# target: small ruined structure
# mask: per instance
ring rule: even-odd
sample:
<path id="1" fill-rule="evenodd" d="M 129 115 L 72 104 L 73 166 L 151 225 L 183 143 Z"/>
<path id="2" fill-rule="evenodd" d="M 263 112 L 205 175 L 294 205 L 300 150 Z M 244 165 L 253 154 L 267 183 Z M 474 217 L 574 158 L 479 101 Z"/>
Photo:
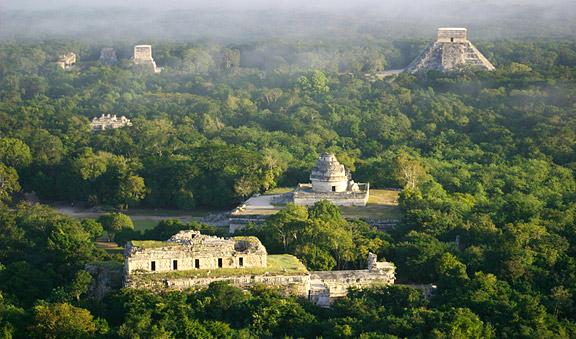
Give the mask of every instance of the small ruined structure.
<path id="1" fill-rule="evenodd" d="M 65 54 L 60 56 L 59 57 L 57 63 L 58 67 L 62 68 L 60 69 L 68 70 L 75 64 L 77 60 L 77 56 L 74 52 L 69 52 Z"/>
<path id="2" fill-rule="evenodd" d="M 424 72 L 434 70 L 443 72 L 456 71 L 466 69 L 486 70 L 491 71 L 496 69 L 468 39 L 466 28 L 439 28 L 437 40 L 406 68 L 406 71 L 412 73 Z"/>
<path id="3" fill-rule="evenodd" d="M 128 275 L 136 271 L 145 272 L 162 272 L 180 270 L 234 268 L 257 268 L 267 267 L 267 253 L 265 248 L 256 237 L 241 237 L 226 239 L 213 236 L 203 235 L 197 231 L 182 231 L 165 242 L 147 241 L 133 241 L 128 243 L 125 248 L 126 264 L 125 270 Z"/>
<path id="4" fill-rule="evenodd" d="M 227 281 L 240 288 L 247 288 L 257 284 L 264 284 L 279 288 L 283 293 L 305 297 L 321 306 L 329 306 L 333 299 L 345 296 L 349 287 L 363 288 L 371 286 L 393 284 L 395 280 L 395 266 L 387 262 L 378 262 L 374 254 L 369 255 L 367 270 L 327 271 L 309 272 L 296 257 L 289 255 L 268 255 L 266 249 L 256 237 L 242 237 L 222 238 L 204 235 L 196 231 L 182 231 L 165 241 L 132 241 L 127 243 L 124 252 L 124 287 L 148 289 L 153 291 L 170 290 L 182 290 L 203 288 L 216 281 Z"/>
<path id="5" fill-rule="evenodd" d="M 328 271 L 315 271 L 311 272 L 310 288 L 308 297 L 310 301 L 320 306 L 326 307 L 330 305 L 333 299 L 346 296 L 350 287 L 363 288 L 381 285 L 386 285 L 393 284 L 395 280 L 395 267 L 392 263 L 386 262 L 378 262 L 375 254 L 369 252 L 368 259 L 368 270 Z"/>
<path id="6" fill-rule="evenodd" d="M 249 223 L 259 224 L 265 222 L 266 218 L 278 212 L 288 203 L 293 203 L 297 205 L 310 206 L 321 200 L 327 200 L 338 206 L 354 206 L 365 207 L 369 200 L 370 187 L 368 183 L 357 183 L 352 180 L 350 172 L 338 161 L 334 154 L 323 153 L 317 161 L 316 165 L 312 170 L 309 184 L 299 184 L 294 191 L 282 194 L 262 195 L 256 194 L 229 213 L 229 232 L 233 233 L 243 228 Z"/>
<path id="7" fill-rule="evenodd" d="M 91 122 L 90 125 L 93 131 L 100 131 L 108 129 L 114 129 L 121 128 L 127 126 L 132 126 L 131 120 L 124 116 L 118 117 L 115 115 L 106 114 L 108 115 L 103 114 L 99 117 L 94 117 Z"/>
<path id="8" fill-rule="evenodd" d="M 117 63 L 118 59 L 115 50 L 112 48 L 103 48 L 100 53 L 99 62 L 100 62 L 107 65 L 112 65 Z"/>
<path id="9" fill-rule="evenodd" d="M 343 206 L 366 206 L 369 196 L 369 183 L 356 183 L 351 179 L 351 175 L 343 165 L 339 163 L 334 154 L 323 153 L 318 160 L 316 166 L 312 171 L 310 176 L 311 184 L 299 184 L 293 194 L 293 200 L 295 204 L 309 206 L 321 200 L 327 200 L 336 205 Z"/>
<path id="10" fill-rule="evenodd" d="M 152 45 L 135 45 L 134 50 L 133 61 L 135 65 L 141 65 L 145 67 L 149 67 L 156 73 L 160 73 L 161 69 L 157 67 L 155 62 L 152 56 Z"/>

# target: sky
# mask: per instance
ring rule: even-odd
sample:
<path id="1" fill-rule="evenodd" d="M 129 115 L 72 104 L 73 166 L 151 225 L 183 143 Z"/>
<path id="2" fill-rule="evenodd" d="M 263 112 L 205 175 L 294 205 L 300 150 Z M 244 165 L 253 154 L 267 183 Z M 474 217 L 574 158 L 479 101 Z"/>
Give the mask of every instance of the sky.
<path id="1" fill-rule="evenodd" d="M 496 39 L 520 37 L 554 37 L 573 38 L 576 31 L 576 0 L 415 0 L 411 1 L 401 0 L 0 0 L 0 40 L 67 38 L 74 39 L 83 38 L 105 40 L 134 39 L 169 39 L 176 40 L 215 39 L 235 41 L 255 39 L 268 39 L 281 37 L 310 38 L 343 36 L 368 33 L 376 36 L 429 38 L 435 34 L 435 26 L 465 26 L 469 28 L 471 36 L 482 39 Z"/>

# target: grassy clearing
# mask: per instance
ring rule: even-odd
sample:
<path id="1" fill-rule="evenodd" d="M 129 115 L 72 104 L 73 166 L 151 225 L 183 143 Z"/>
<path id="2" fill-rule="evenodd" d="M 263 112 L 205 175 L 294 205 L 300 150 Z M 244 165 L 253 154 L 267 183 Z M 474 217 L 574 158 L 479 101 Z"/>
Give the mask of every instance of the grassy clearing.
<path id="1" fill-rule="evenodd" d="M 358 219 L 362 218 L 375 219 L 399 219 L 402 217 L 402 213 L 398 205 L 398 201 L 399 191 L 376 189 L 371 189 L 368 203 L 366 207 L 341 207 L 342 214 L 347 218 L 351 218 Z"/>
<path id="2" fill-rule="evenodd" d="M 203 209 L 193 210 L 184 210 L 162 209 L 130 209 L 122 212 L 130 216 L 148 216 L 169 218 L 170 217 L 201 217 L 206 216 L 215 211 L 201 210 Z"/>
<path id="3" fill-rule="evenodd" d="M 133 275 L 131 279 L 154 280 L 169 278 L 175 279 L 178 278 L 185 278 L 226 277 L 248 275 L 304 275 L 309 273 L 306 268 L 296 257 L 286 254 L 281 255 L 268 255 L 267 260 L 269 265 L 265 268 L 231 268 L 205 269 L 181 271 L 174 271 L 158 273 L 150 273 Z"/>
<path id="4" fill-rule="evenodd" d="M 96 247 L 99 248 L 103 249 L 109 254 L 123 254 L 124 248 L 119 246 L 114 242 L 110 242 L 103 240 L 97 240 L 95 243 Z"/>
<path id="5" fill-rule="evenodd" d="M 288 193 L 294 191 L 294 188 L 292 187 L 279 187 L 272 189 L 271 189 L 262 194 L 265 195 L 270 195 L 283 194 Z"/>
<path id="6" fill-rule="evenodd" d="M 151 219 L 141 219 L 143 220 L 137 219 L 139 220 L 133 220 L 134 225 L 134 229 L 137 231 L 144 231 L 149 229 L 153 229 L 160 221 L 159 220 Z"/>
<path id="7" fill-rule="evenodd" d="M 365 207 L 340 207 L 342 213 L 345 218 L 360 219 L 364 218 L 371 219 L 394 219 L 394 220 L 402 218 L 402 212 L 398 206 L 369 205 Z"/>
<path id="8" fill-rule="evenodd" d="M 292 255 L 286 254 L 280 255 L 268 255 L 267 259 L 268 265 L 268 270 L 276 272 L 280 272 L 301 273 L 308 273 L 306 268 L 299 259 Z"/>
<path id="9" fill-rule="evenodd" d="M 397 191 L 378 189 L 371 189 L 368 204 L 371 205 L 381 205 L 398 206 L 398 198 L 400 193 L 401 192 Z"/>

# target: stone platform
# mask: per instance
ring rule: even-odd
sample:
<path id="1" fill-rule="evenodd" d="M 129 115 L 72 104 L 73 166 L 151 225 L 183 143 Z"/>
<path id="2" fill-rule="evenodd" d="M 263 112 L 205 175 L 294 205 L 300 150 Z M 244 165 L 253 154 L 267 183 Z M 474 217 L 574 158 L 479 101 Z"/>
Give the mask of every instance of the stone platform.
<path id="1" fill-rule="evenodd" d="M 369 184 L 358 183 L 359 191 L 329 192 L 317 192 L 313 190 L 311 184 L 299 184 L 293 194 L 293 202 L 297 205 L 310 206 L 321 200 L 327 200 L 338 206 L 367 206 L 369 195 Z"/>

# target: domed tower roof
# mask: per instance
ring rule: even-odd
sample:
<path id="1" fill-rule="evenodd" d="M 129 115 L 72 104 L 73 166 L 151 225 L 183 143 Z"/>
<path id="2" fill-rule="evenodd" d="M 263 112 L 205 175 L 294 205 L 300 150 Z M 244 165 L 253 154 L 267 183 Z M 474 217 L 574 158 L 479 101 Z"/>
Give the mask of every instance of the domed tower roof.
<path id="1" fill-rule="evenodd" d="M 333 181 L 348 180 L 348 174 L 345 168 L 337 159 L 334 154 L 328 153 L 322 153 L 311 173 L 310 178 L 312 180 L 329 181 Z"/>

